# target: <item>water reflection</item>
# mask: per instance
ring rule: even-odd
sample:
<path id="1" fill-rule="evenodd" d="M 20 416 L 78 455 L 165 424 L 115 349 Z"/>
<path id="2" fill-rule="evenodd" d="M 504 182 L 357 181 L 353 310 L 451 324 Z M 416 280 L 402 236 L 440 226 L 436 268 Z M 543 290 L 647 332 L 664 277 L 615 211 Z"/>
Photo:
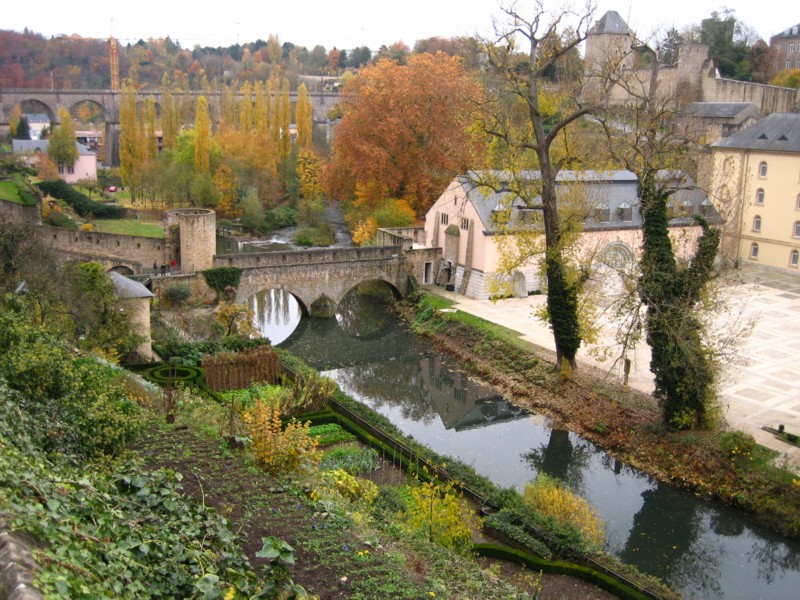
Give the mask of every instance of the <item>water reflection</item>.
<path id="1" fill-rule="evenodd" d="M 305 320 L 282 345 L 334 379 L 344 392 L 382 413 L 406 433 L 441 454 L 455 456 L 500 486 L 520 489 L 541 471 L 563 479 L 596 507 L 606 522 L 607 550 L 646 573 L 662 578 L 686 598 L 795 598 L 800 581 L 800 542 L 785 539 L 757 526 L 742 513 L 702 499 L 642 475 L 571 432 L 551 428 L 545 417 L 528 415 L 503 400 L 494 389 L 470 378 L 452 359 L 441 354 L 391 314 L 387 307 L 357 298 L 342 309 L 348 313 L 340 319 Z M 351 335 L 338 326 L 345 323 L 350 332 L 374 332 L 367 335 Z"/>
<path id="2" fill-rule="evenodd" d="M 290 293 L 280 289 L 269 289 L 257 293 L 247 300 L 248 307 L 254 311 L 253 326 L 259 335 L 268 339 L 274 345 L 280 344 L 295 330 L 300 322 L 302 314 L 299 303 Z"/>

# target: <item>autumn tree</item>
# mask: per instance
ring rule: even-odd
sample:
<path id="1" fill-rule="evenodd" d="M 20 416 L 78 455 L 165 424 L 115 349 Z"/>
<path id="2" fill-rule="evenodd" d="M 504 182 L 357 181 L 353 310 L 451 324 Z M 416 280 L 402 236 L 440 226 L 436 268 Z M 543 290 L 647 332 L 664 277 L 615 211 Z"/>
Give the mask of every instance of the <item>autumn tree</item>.
<path id="1" fill-rule="evenodd" d="M 168 74 L 166 72 L 162 78 L 161 128 L 162 132 L 162 143 L 164 149 L 172 149 L 176 145 L 179 128 L 179 122 L 176 104 L 172 94 L 172 88 Z"/>
<path id="2" fill-rule="evenodd" d="M 211 135 L 211 123 L 208 102 L 205 96 L 202 95 L 197 98 L 194 129 L 195 131 L 194 165 L 197 172 L 204 173 L 210 173 Z"/>
<path id="3" fill-rule="evenodd" d="M 310 149 L 312 145 L 313 123 L 313 107 L 309 96 L 305 84 L 301 83 L 298 88 L 296 108 L 296 114 L 297 138 L 296 143 L 299 150 L 306 150 Z"/>
<path id="4" fill-rule="evenodd" d="M 557 175 L 564 166 L 573 164 L 577 158 L 568 143 L 569 127 L 593 110 L 593 106 L 580 104 L 580 89 L 570 86 L 571 81 L 562 82 L 559 105 L 557 111 L 546 111 L 545 83 L 554 69 L 584 41 L 592 22 L 593 10 L 589 3 L 577 14 L 565 9 L 550 14 L 538 0 L 531 17 L 527 18 L 513 6 L 503 9 L 508 22 L 496 26 L 496 38 L 485 45 L 490 67 L 491 99 L 485 104 L 484 128 L 496 141 L 495 149 L 502 160 L 502 167 L 508 174 L 503 185 L 510 184 L 514 193 L 530 209 L 540 212 L 544 238 L 543 260 L 547 281 L 547 314 L 556 346 L 556 368 L 563 368 L 563 362 L 576 369 L 576 354 L 582 342 L 579 314 L 579 297 L 587 272 L 570 267 L 567 250 L 574 231 L 563 218 L 557 193 Z M 536 167 L 538 178 L 531 178 L 528 171 Z M 500 182 L 482 182 L 496 187 Z"/>
<path id="5" fill-rule="evenodd" d="M 120 172 L 123 184 L 130 188 L 132 200 L 136 199 L 142 191 L 145 171 L 145 132 L 142 120 L 137 109 L 137 89 L 129 82 L 124 82 L 120 99 L 120 145 L 119 149 L 120 163 Z"/>
<path id="6" fill-rule="evenodd" d="M 407 67 L 386 59 L 364 69 L 345 85 L 341 93 L 343 117 L 335 129 L 333 155 L 323 174 L 323 186 L 328 197 L 343 200 L 347 210 L 368 214 L 386 198 L 405 200 L 418 214 L 423 214 L 455 175 L 468 169 L 479 149 L 472 127 L 472 113 L 480 95 L 480 88 L 474 79 L 463 70 L 460 60 L 440 53 L 411 56 Z M 356 196 L 356 190 L 360 187 L 367 192 Z"/>
<path id="7" fill-rule="evenodd" d="M 58 111 L 58 116 L 59 124 L 53 130 L 48 147 L 48 153 L 56 165 L 63 165 L 71 167 L 75 163 L 78 158 L 78 151 L 76 146 L 75 131 L 68 109 L 62 107 Z"/>

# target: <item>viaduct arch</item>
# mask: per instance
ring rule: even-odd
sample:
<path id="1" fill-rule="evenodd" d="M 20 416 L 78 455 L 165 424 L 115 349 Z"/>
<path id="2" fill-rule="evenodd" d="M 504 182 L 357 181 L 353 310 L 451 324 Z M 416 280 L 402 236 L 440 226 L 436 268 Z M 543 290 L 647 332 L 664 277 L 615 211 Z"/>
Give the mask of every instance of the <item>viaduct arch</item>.
<path id="1" fill-rule="evenodd" d="M 100 108 L 105 122 L 104 133 L 108 148 L 113 148 L 119 129 L 119 112 L 122 95 L 119 91 L 91 89 L 61 90 L 21 89 L 0 88 L 0 126 L 8 126 L 10 113 L 13 107 L 24 102 L 34 102 L 41 107 L 41 112 L 48 115 L 53 123 L 58 124 L 57 115 L 60 108 L 70 109 L 83 102 L 90 102 Z M 313 91 L 308 94 L 312 102 L 312 118 L 315 123 L 328 123 L 327 112 L 339 102 L 339 93 Z M 208 99 L 212 121 L 218 120 L 223 93 L 219 91 L 180 91 L 172 92 L 173 99 L 177 102 L 189 103 L 193 106 L 198 96 L 203 95 Z M 163 103 L 163 95 L 161 89 L 139 90 L 137 101 L 144 101 L 152 97 L 158 107 Z M 296 103 L 298 93 L 290 92 L 290 102 Z M 107 152 L 106 165 L 112 164 L 109 157 Z"/>

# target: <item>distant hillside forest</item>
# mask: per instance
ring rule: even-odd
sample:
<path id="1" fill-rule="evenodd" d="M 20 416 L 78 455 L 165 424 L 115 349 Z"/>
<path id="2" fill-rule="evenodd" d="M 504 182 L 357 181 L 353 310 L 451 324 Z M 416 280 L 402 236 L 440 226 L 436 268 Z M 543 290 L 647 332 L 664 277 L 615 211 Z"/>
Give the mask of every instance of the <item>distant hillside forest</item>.
<path id="1" fill-rule="evenodd" d="M 364 46 L 350 50 L 327 49 L 319 45 L 311 49 L 281 41 L 272 34 L 268 39 L 225 47 L 199 47 L 185 49 L 169 38 L 141 40 L 133 44 L 118 44 L 120 78 L 133 80 L 139 87 L 160 88 L 164 73 L 168 74 L 174 89 L 199 90 L 215 84 L 237 86 L 247 82 L 266 81 L 272 78 L 287 79 L 295 90 L 300 75 L 337 76 L 348 70 L 354 70 L 381 57 L 387 57 L 403 63 L 411 53 L 443 51 L 447 54 L 464 56 L 467 68 L 477 65 L 475 42 L 472 38 L 434 38 L 418 41 L 412 50 L 400 42 L 374 50 Z M 108 89 L 111 84 L 109 40 L 64 36 L 50 39 L 26 29 L 23 33 L 0 30 L 0 86 L 11 88 L 56 89 Z"/>

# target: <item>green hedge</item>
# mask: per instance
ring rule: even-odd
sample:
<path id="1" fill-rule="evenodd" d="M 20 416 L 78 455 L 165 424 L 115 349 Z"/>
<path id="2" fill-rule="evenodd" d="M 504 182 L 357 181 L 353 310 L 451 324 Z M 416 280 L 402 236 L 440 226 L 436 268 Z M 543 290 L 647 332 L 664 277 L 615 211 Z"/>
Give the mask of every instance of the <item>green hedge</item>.
<path id="1" fill-rule="evenodd" d="M 180 365 L 160 364 L 147 370 L 145 376 L 159 385 L 172 384 L 196 385 L 203 379 L 203 370 L 197 367 Z"/>
<path id="2" fill-rule="evenodd" d="M 112 206 L 97 202 L 91 199 L 87 196 L 79 192 L 61 179 L 42 181 L 37 185 L 41 191 L 65 202 L 73 208 L 79 216 L 83 217 L 92 216 L 99 219 L 121 219 L 125 217 L 125 209 L 118 206 Z"/>
<path id="3" fill-rule="evenodd" d="M 645 594 L 608 575 L 599 572 L 591 568 L 562 561 L 549 561 L 521 551 L 496 544 L 489 544 L 479 543 L 472 546 L 473 551 L 480 556 L 504 560 L 523 565 L 535 571 L 539 570 L 545 573 L 566 575 L 579 578 L 603 589 L 623 600 L 648 600 L 654 596 Z"/>

